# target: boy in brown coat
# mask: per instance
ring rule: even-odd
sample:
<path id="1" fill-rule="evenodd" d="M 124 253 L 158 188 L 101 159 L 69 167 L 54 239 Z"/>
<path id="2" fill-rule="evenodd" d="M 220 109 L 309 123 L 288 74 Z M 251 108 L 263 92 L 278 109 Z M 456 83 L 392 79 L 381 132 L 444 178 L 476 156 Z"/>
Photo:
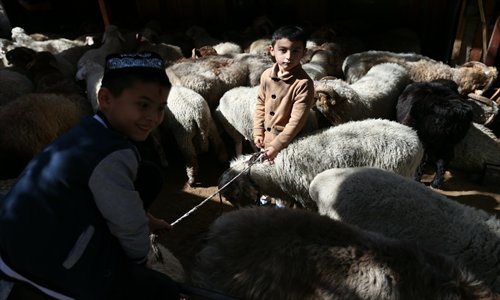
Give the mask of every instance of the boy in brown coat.
<path id="1" fill-rule="evenodd" d="M 272 67 L 263 72 L 261 76 L 254 120 L 253 131 L 254 141 L 257 147 L 263 149 L 268 160 L 272 161 L 281 150 L 287 147 L 290 142 L 294 139 L 304 126 L 307 120 L 308 113 L 314 103 L 314 85 L 312 80 L 303 69 L 300 62 L 304 55 L 307 37 L 303 29 L 296 26 L 283 26 L 273 33 L 270 51 L 276 62 Z"/>

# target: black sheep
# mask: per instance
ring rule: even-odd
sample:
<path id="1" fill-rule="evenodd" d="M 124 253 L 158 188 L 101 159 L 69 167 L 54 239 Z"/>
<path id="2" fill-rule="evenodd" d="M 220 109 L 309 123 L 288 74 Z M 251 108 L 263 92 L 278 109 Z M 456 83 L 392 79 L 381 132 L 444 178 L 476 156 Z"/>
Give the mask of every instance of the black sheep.
<path id="1" fill-rule="evenodd" d="M 440 187 L 444 180 L 444 175 L 446 166 L 453 157 L 455 145 L 463 139 L 471 125 L 473 116 L 473 112 L 472 108 L 458 92 L 458 87 L 456 83 L 451 80 L 440 79 L 426 82 L 416 82 L 408 85 L 399 97 L 397 105 L 397 121 L 415 129 L 424 146 L 426 154 L 415 174 L 415 179 L 420 181 L 423 173 L 423 169 L 427 162 L 434 162 L 436 166 L 436 174 L 430 186 L 436 188 Z"/>

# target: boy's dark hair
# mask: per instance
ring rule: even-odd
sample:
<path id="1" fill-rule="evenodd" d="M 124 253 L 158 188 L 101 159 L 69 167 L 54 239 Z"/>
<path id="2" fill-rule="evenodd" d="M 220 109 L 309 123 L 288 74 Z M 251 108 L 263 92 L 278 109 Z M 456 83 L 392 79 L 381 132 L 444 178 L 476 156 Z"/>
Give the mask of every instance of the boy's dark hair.
<path id="1" fill-rule="evenodd" d="M 163 60 L 157 53 L 151 52 L 142 52 L 138 53 L 131 53 L 111 54 L 106 57 L 106 61 L 103 79 L 100 86 L 109 89 L 112 94 L 116 96 L 120 95 L 124 89 L 129 87 L 137 81 L 144 82 L 151 82 L 158 83 L 166 88 L 170 88 L 171 84 L 166 74 Z"/>
<path id="2" fill-rule="evenodd" d="M 293 25 L 287 25 L 281 27 L 274 31 L 271 42 L 272 46 L 274 46 L 276 41 L 280 39 L 285 38 L 289 39 L 291 41 L 302 41 L 305 47 L 308 39 L 308 35 L 307 34 L 301 27 Z"/>

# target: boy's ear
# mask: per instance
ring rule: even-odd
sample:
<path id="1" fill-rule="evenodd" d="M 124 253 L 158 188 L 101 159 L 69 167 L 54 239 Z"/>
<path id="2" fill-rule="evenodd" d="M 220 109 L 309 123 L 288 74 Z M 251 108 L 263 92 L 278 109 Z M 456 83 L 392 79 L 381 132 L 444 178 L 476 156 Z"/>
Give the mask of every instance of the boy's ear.
<path id="1" fill-rule="evenodd" d="M 272 45 L 268 45 L 268 51 L 269 55 L 273 56 L 274 58 L 274 47 Z"/>
<path id="2" fill-rule="evenodd" d="M 108 88 L 101 87 L 98 92 L 97 98 L 98 106 L 101 107 L 105 107 L 109 105 L 110 101 L 112 96 Z"/>

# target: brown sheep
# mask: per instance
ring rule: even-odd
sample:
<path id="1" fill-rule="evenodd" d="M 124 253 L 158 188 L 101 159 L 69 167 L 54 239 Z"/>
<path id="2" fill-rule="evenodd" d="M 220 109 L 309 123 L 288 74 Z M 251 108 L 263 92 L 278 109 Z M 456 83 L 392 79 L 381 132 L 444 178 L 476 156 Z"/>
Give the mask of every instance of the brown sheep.
<path id="1" fill-rule="evenodd" d="M 194 285 L 220 292 L 242 299 L 358 299 L 492 299 L 492 291 L 483 283 L 474 279 L 449 258 L 423 249 L 412 243 L 388 238 L 308 211 L 296 209 L 246 208 L 224 214 L 212 225 L 202 250 L 197 254 L 191 277 Z"/>

